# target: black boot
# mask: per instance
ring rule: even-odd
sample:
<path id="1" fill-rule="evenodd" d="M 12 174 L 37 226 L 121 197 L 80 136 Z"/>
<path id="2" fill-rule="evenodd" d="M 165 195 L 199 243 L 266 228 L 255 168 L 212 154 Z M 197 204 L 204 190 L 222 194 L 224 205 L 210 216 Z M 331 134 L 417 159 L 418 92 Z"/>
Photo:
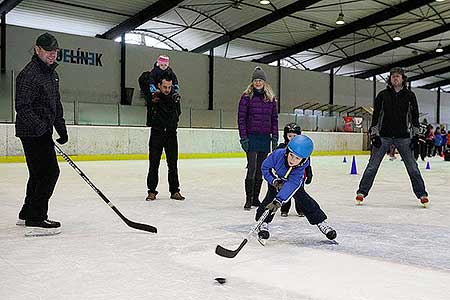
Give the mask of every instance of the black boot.
<path id="1" fill-rule="evenodd" d="M 260 204 L 259 197 L 259 196 L 261 188 L 263 181 L 263 179 L 255 179 L 254 186 L 252 204 L 252 206 L 259 207 L 261 203 Z"/>
<path id="2" fill-rule="evenodd" d="M 253 197 L 254 180 L 252 179 L 245 179 L 245 185 L 246 201 L 244 207 L 245 210 L 250 210 L 252 205 Z"/>

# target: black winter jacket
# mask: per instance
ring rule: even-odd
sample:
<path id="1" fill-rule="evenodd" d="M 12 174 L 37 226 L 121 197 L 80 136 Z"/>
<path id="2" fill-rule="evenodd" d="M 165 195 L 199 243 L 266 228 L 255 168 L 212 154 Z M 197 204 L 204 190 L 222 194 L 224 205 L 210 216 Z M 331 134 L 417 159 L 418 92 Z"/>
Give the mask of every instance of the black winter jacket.
<path id="1" fill-rule="evenodd" d="M 59 77 L 55 70 L 57 63 L 49 66 L 42 61 L 37 55 L 34 55 L 31 60 L 18 75 L 16 81 L 16 98 L 15 102 L 16 116 L 16 123 L 15 125 L 17 137 L 38 137 L 48 132 L 52 133 L 54 127 L 60 136 L 67 133 L 59 91 Z"/>
<path id="2" fill-rule="evenodd" d="M 172 94 L 166 95 L 162 93 L 158 93 L 158 101 L 151 101 L 147 102 L 147 126 L 158 129 L 163 130 L 167 130 L 172 131 L 177 129 L 179 118 L 181 114 L 181 109 L 180 102 L 173 99 Z"/>
<path id="3" fill-rule="evenodd" d="M 371 134 L 383 137 L 400 138 L 407 138 L 411 137 L 411 130 L 413 135 L 417 135 L 419 131 L 419 115 L 417 99 L 414 93 L 405 87 L 398 92 L 395 91 L 392 87 L 388 86 L 385 90 L 381 91 L 377 96 L 375 100 L 374 112 L 372 117 Z"/>

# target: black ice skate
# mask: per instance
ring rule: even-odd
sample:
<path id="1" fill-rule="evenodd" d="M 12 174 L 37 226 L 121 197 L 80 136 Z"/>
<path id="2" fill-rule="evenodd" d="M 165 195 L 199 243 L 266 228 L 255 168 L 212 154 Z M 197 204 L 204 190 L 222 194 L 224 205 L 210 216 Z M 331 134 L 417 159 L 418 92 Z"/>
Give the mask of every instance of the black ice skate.
<path id="1" fill-rule="evenodd" d="M 55 235 L 61 233 L 61 228 L 60 230 L 61 225 L 60 222 L 50 220 L 36 221 L 32 221 L 28 220 L 26 221 L 25 222 L 26 229 L 25 234 L 25 236 L 44 236 Z"/>
<path id="2" fill-rule="evenodd" d="M 330 240 L 334 240 L 336 238 L 337 234 L 335 230 L 325 221 L 322 222 L 316 225 L 322 233 Z"/>

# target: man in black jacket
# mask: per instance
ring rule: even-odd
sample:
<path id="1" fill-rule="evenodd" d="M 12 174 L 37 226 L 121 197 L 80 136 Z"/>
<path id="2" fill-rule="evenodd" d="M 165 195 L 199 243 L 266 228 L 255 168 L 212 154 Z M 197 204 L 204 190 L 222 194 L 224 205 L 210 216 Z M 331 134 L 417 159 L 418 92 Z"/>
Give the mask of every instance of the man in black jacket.
<path id="1" fill-rule="evenodd" d="M 48 32 L 36 38 L 35 53 L 31 60 L 19 74 L 16 80 L 16 100 L 15 105 L 16 113 L 16 136 L 20 138 L 22 143 L 29 173 L 29 177 L 24 204 L 19 214 L 17 225 L 23 225 L 27 226 L 26 235 L 50 235 L 60 233 L 60 222 L 48 220 L 48 202 L 54 190 L 59 174 L 59 168 L 57 162 L 52 135 L 54 126 L 59 136 L 57 143 L 62 144 L 67 142 L 68 138 L 59 91 L 59 77 L 55 70 L 57 65 L 56 60 L 58 45 L 56 38 Z"/>
<path id="2" fill-rule="evenodd" d="M 178 94 L 172 94 L 173 79 L 172 72 L 168 71 L 162 74 L 158 81 L 158 91 L 152 94 L 151 100 L 147 102 L 147 126 L 151 126 L 151 130 L 149 144 L 149 170 L 147 178 L 148 195 L 146 201 L 155 200 L 158 193 L 156 190 L 159 178 L 158 174 L 161 157 L 164 148 L 168 167 L 168 174 L 169 190 L 171 194 L 171 199 L 180 200 L 186 199 L 180 193 L 177 164 L 178 156 L 177 128 L 180 114 L 181 114 L 180 99 Z"/>
<path id="3" fill-rule="evenodd" d="M 414 157 L 413 151 L 419 141 L 419 114 L 417 100 L 415 94 L 406 87 L 406 76 L 402 68 L 395 68 L 390 71 L 388 87 L 377 95 L 375 101 L 374 110 L 370 132 L 372 147 L 371 157 L 360 182 L 356 198 L 358 204 L 361 204 L 371 188 L 380 164 L 385 154 L 391 145 L 395 145 L 402 158 L 408 173 L 414 193 L 424 207 L 429 203 L 428 194 L 425 189 L 425 185 Z"/>

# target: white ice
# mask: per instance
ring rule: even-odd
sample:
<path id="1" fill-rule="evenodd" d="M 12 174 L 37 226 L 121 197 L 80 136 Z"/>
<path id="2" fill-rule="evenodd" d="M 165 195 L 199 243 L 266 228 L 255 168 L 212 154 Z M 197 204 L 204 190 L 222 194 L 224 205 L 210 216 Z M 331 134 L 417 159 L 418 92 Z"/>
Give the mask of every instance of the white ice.
<path id="1" fill-rule="evenodd" d="M 61 176 L 50 204 L 49 217 L 62 222 L 62 233 L 58 236 L 27 238 L 23 235 L 24 229 L 14 225 L 23 200 L 28 173 L 25 164 L 0 164 L 0 300 L 65 299 L 146 299 L 199 299 L 282 299 L 346 300 L 415 299 L 450 300 L 450 163 L 436 157 L 430 160 L 431 170 L 425 170 L 425 162 L 418 162 L 430 196 L 431 206 L 426 209 L 420 207 L 412 192 L 405 168 L 400 160 L 383 162 L 372 190 L 362 206 L 355 206 L 354 196 L 368 157 L 357 155 L 358 175 L 349 175 L 351 159 L 347 164 L 342 163 L 343 157 L 313 157 L 313 183 L 305 188 L 320 204 L 328 216 L 329 223 L 337 229 L 339 245 L 332 244 L 304 218 L 297 217 L 293 207 L 288 218 L 275 217 L 272 228 L 272 235 L 265 248 L 252 239 L 234 259 L 218 257 L 214 252 L 216 244 L 235 249 L 254 223 L 254 209 L 249 212 L 243 210 L 245 159 L 179 160 L 181 191 L 187 198 L 184 202 L 169 200 L 166 162 L 161 163 L 159 193 L 157 201 L 145 202 L 147 161 L 76 162 L 97 187 L 130 219 L 157 226 L 158 234 L 140 232 L 127 227 L 67 163 L 60 162 Z M 215 282 L 214 277 L 224 277 L 228 280 L 223 286 Z"/>

